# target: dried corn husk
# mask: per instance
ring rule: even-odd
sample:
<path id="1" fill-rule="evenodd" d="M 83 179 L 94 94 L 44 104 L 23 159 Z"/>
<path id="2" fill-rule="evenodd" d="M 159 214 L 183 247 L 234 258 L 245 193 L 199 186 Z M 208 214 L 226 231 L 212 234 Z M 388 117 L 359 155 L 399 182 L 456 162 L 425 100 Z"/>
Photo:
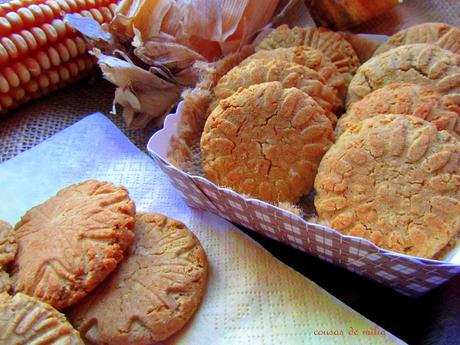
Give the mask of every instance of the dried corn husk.
<path id="1" fill-rule="evenodd" d="M 94 47 L 100 49 L 94 51 L 105 77 L 117 86 L 114 102 L 122 105 L 124 118 L 131 127 L 142 127 L 150 120 L 161 115 L 175 105 L 183 88 L 195 85 L 199 78 L 200 70 L 193 67 L 196 61 L 215 61 L 223 55 L 237 51 L 243 46 L 251 41 L 257 32 L 267 25 L 276 10 L 279 0 L 122 0 L 119 4 L 113 21 L 108 25 L 100 26 L 90 19 L 77 19 L 70 16 L 66 20 L 87 37 Z M 123 58 L 114 57 L 116 53 Z"/>
<path id="2" fill-rule="evenodd" d="M 112 56 L 108 56 L 95 49 L 94 53 L 98 59 L 99 65 L 103 73 L 105 78 L 117 86 L 115 94 L 114 103 L 120 104 L 123 108 L 123 116 L 127 124 L 132 128 L 144 128 L 152 118 L 150 114 L 163 114 L 169 111 L 179 98 L 180 92 L 180 88 L 176 85 L 160 78 L 156 75 L 154 71 L 143 69 L 130 62 Z"/>
<path id="3" fill-rule="evenodd" d="M 269 22 L 278 4 L 278 0 L 196 0 L 192 1 L 186 0 L 122 0 L 117 9 L 117 13 L 110 26 L 120 37 L 131 38 L 136 37 L 136 42 L 145 42 L 161 39 L 188 47 L 208 60 L 214 60 L 224 53 L 235 51 L 239 47 L 249 41 L 253 34 Z"/>

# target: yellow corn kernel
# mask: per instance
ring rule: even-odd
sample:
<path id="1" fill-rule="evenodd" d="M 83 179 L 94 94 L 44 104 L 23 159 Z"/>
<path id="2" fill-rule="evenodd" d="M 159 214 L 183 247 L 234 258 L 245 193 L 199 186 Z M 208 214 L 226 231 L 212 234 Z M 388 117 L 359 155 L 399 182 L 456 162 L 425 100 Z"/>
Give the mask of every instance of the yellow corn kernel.
<path id="1" fill-rule="evenodd" d="M 111 21 L 116 7 L 117 0 L 13 0 L 0 5 L 0 113 L 3 113 L 29 100 L 39 97 L 67 84 L 88 75 L 95 66 L 95 59 L 88 55 L 86 43 L 79 33 L 74 30 L 61 19 L 65 13 L 73 13 L 92 18 L 100 23 Z"/>
<path id="2" fill-rule="evenodd" d="M 41 72 L 41 67 L 37 60 L 31 57 L 26 57 L 28 58 L 24 59 L 24 63 L 30 73 L 32 77 L 37 77 Z"/>
<path id="3" fill-rule="evenodd" d="M 22 84 L 28 83 L 31 78 L 31 75 L 29 71 L 23 62 L 18 61 L 13 64 L 13 69 L 18 77 L 21 83 Z"/>
<path id="4" fill-rule="evenodd" d="M 6 49 L 9 59 L 15 59 L 17 58 L 19 54 L 17 49 L 15 45 L 11 39 L 7 37 L 4 37 L 0 38 L 0 44 Z"/>
<path id="5" fill-rule="evenodd" d="M 28 47 L 31 51 L 37 49 L 38 45 L 38 43 L 34 36 L 30 31 L 26 30 L 23 30 L 19 32 L 19 35 L 25 40 Z"/>
<path id="6" fill-rule="evenodd" d="M 28 8 L 24 7 L 23 7 L 19 9 L 18 8 L 17 13 L 21 18 L 23 22 L 26 27 L 30 27 L 30 26 L 34 25 L 34 21 L 35 19 L 33 14 Z"/>
<path id="7" fill-rule="evenodd" d="M 5 93 L 9 92 L 10 88 L 9 84 L 6 78 L 2 75 L 0 75 L 0 91 L 1 93 Z"/>
<path id="8" fill-rule="evenodd" d="M 15 101 L 19 101 L 22 100 L 26 96 L 26 92 L 25 91 L 22 87 L 19 87 L 14 90 L 12 90 L 11 94 L 13 98 Z"/>
<path id="9" fill-rule="evenodd" d="M 11 108 L 14 104 L 14 101 L 12 97 L 8 94 L 3 94 L 1 95 L 0 96 L 0 103 L 3 109 Z"/>

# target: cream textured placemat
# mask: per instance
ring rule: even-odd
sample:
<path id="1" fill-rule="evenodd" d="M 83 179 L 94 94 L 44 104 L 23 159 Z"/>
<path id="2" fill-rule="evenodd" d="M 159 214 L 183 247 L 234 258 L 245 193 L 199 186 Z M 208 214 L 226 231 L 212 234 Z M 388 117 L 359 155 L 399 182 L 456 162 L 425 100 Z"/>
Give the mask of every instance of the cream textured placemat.
<path id="1" fill-rule="evenodd" d="M 34 102 L 4 116 L 0 116 L 0 163 L 34 146 L 58 131 L 74 123 L 89 113 L 99 111 L 109 115 L 114 91 L 112 86 L 101 80 L 96 80 L 95 84 L 88 84 L 88 81 L 83 81 Z M 355 32 L 390 34 L 404 27 L 419 23 L 433 21 L 443 21 L 460 26 L 460 0 L 405 0 L 403 4 L 384 15 L 374 19 L 367 23 L 356 28 Z M 137 146 L 144 149 L 148 138 L 155 128 L 151 128 L 141 131 L 127 130 L 121 118 L 116 116 L 111 118 Z"/>
<path id="2" fill-rule="evenodd" d="M 191 345 L 276 345 L 280 344 L 297 345 L 317 344 L 334 345 L 350 344 L 357 345 L 395 345 L 404 343 L 392 335 L 341 302 L 314 283 L 281 262 L 230 223 L 210 213 L 189 208 L 170 184 L 158 165 L 132 145 L 113 124 L 99 113 L 88 117 L 28 151 L 0 165 L 0 218 L 14 224 L 27 209 L 43 201 L 68 184 L 91 178 L 110 181 L 127 187 L 140 212 L 159 212 L 184 222 L 198 237 L 206 252 L 210 268 L 207 290 L 198 312 L 184 330 L 168 341 L 168 345 L 180 344 Z"/>

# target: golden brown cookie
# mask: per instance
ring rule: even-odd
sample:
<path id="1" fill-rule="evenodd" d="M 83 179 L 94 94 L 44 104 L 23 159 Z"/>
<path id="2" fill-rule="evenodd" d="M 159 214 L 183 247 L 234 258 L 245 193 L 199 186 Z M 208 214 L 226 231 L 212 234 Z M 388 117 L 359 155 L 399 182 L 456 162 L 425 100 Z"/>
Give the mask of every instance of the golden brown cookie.
<path id="1" fill-rule="evenodd" d="M 255 60 L 273 60 L 273 59 L 296 63 L 311 69 L 317 72 L 325 79 L 327 84 L 336 89 L 341 99 L 342 99 L 346 93 L 346 87 L 344 78 L 337 68 L 326 55 L 319 50 L 304 46 L 297 46 L 299 47 L 280 48 L 269 50 L 261 50 L 251 55 L 241 62 L 240 65 L 243 66 Z"/>
<path id="2" fill-rule="evenodd" d="M 456 138 L 460 138 L 460 106 L 454 103 L 449 99 L 440 95 L 432 89 L 419 85 L 408 83 L 394 83 L 372 92 L 359 101 L 355 102 L 348 108 L 347 113 L 340 118 L 337 124 L 336 133 L 339 135 L 348 128 L 358 122 L 378 115 L 391 114 L 412 115 L 433 123 L 440 130 L 446 130 Z"/>
<path id="3" fill-rule="evenodd" d="M 320 28 L 310 27 L 303 28 L 299 27 L 295 27 L 291 29 L 286 25 L 281 25 L 267 36 L 255 49 L 256 51 L 274 49 L 282 47 L 285 48 L 299 46 L 305 46 L 317 49 L 324 53 L 336 66 L 341 74 L 343 74 L 345 79 L 348 84 L 351 79 L 360 65 L 359 59 L 355 51 L 349 42 L 341 35 L 328 29 L 321 27 Z"/>
<path id="4" fill-rule="evenodd" d="M 6 345 L 26 344 L 69 345 L 84 345 L 77 331 L 70 325 L 65 316 L 49 305 L 35 298 L 21 293 L 11 296 L 6 293 L 0 293 L 0 343 Z"/>
<path id="5" fill-rule="evenodd" d="M 259 84 L 264 82 L 277 81 L 281 82 L 284 88 L 296 87 L 303 91 L 313 98 L 322 108 L 326 110 L 329 118 L 335 125 L 337 118 L 332 112 L 339 110 L 342 106 L 342 102 L 337 94 L 337 90 L 326 84 L 325 79 L 317 72 L 307 67 L 301 65 L 280 60 L 255 60 L 243 66 L 236 66 L 220 79 L 213 91 L 216 99 L 212 108 L 213 110 L 219 101 L 228 97 L 237 91 L 240 87 L 246 88 L 252 85 Z"/>
<path id="6" fill-rule="evenodd" d="M 460 55 L 458 55 L 433 45 L 423 44 L 412 44 L 396 48 L 376 56 L 369 60 L 360 67 L 350 83 L 347 98 L 347 106 L 352 103 L 361 99 L 373 91 L 395 82 L 405 82 L 422 85 L 431 88 L 442 95 L 449 95 L 456 103 L 460 104 Z"/>
<path id="7" fill-rule="evenodd" d="M 129 248 L 122 264 L 95 290 L 86 298 L 71 309 L 69 314 L 72 323 L 80 331 L 82 338 L 96 344 L 115 345 L 131 344 L 142 345 L 149 345 L 165 339 L 183 327 L 195 312 L 204 296 L 207 279 L 208 266 L 205 253 L 198 240 L 182 223 L 159 214 L 137 214 L 135 241 Z"/>
<path id="8" fill-rule="evenodd" d="M 15 228 L 18 246 L 18 251 L 13 265 L 12 276 L 16 291 L 20 291 L 43 300 L 58 309 L 64 308 L 78 301 L 99 284 L 112 271 L 123 258 L 123 252 L 134 239 L 135 206 L 124 187 L 116 187 L 112 183 L 89 180 L 84 182 L 66 187 L 45 202 L 27 211 Z"/>
<path id="9" fill-rule="evenodd" d="M 266 201 L 275 203 L 284 201 L 297 202 L 301 195 L 308 193 L 311 189 L 319 161 L 333 141 L 333 133 L 332 126 L 323 109 L 308 95 L 296 88 L 283 89 L 281 82 L 269 82 L 251 86 L 246 89 L 241 89 L 233 95 L 221 101 L 208 118 L 201 139 L 202 164 L 206 177 L 216 184 L 231 188 L 238 192 Z"/>
<path id="10" fill-rule="evenodd" d="M 432 258 L 458 235 L 460 224 L 460 142 L 446 131 L 438 131 L 434 125 L 424 120 L 412 116 L 394 115 L 382 115 L 362 121 L 352 126 L 342 134 L 326 154 L 321 162 L 315 182 L 315 205 L 320 218 L 329 222 L 333 228 L 345 234 L 363 237 L 383 248 L 410 255 L 428 258 Z"/>
<path id="11" fill-rule="evenodd" d="M 0 269 L 6 266 L 14 260 L 17 250 L 17 246 L 14 229 L 7 222 L 0 220 Z"/>
<path id="12" fill-rule="evenodd" d="M 460 28 L 444 23 L 423 23 L 398 32 L 392 36 L 385 42 L 380 45 L 374 53 L 374 56 L 403 45 L 418 43 L 424 43 L 433 44 L 457 54 L 460 54 Z"/>

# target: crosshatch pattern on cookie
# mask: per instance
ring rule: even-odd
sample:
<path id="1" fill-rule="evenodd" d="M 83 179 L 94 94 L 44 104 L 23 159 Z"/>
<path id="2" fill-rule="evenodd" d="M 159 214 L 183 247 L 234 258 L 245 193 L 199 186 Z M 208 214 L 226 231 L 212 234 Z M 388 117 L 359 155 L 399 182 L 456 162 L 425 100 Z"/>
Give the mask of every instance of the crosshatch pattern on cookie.
<path id="1" fill-rule="evenodd" d="M 369 242 L 360 238 L 344 236 L 332 229 L 316 224 L 308 223 L 301 218 L 289 212 L 255 199 L 246 199 L 242 196 L 230 190 L 219 187 L 201 177 L 190 176 L 167 163 L 153 154 L 155 159 L 189 206 L 213 212 L 226 219 L 314 256 L 391 287 L 402 294 L 414 297 L 420 296 L 445 282 L 455 275 L 460 273 L 460 265 L 451 264 L 425 259 L 417 259 L 404 255 L 400 255 L 378 248 Z"/>

